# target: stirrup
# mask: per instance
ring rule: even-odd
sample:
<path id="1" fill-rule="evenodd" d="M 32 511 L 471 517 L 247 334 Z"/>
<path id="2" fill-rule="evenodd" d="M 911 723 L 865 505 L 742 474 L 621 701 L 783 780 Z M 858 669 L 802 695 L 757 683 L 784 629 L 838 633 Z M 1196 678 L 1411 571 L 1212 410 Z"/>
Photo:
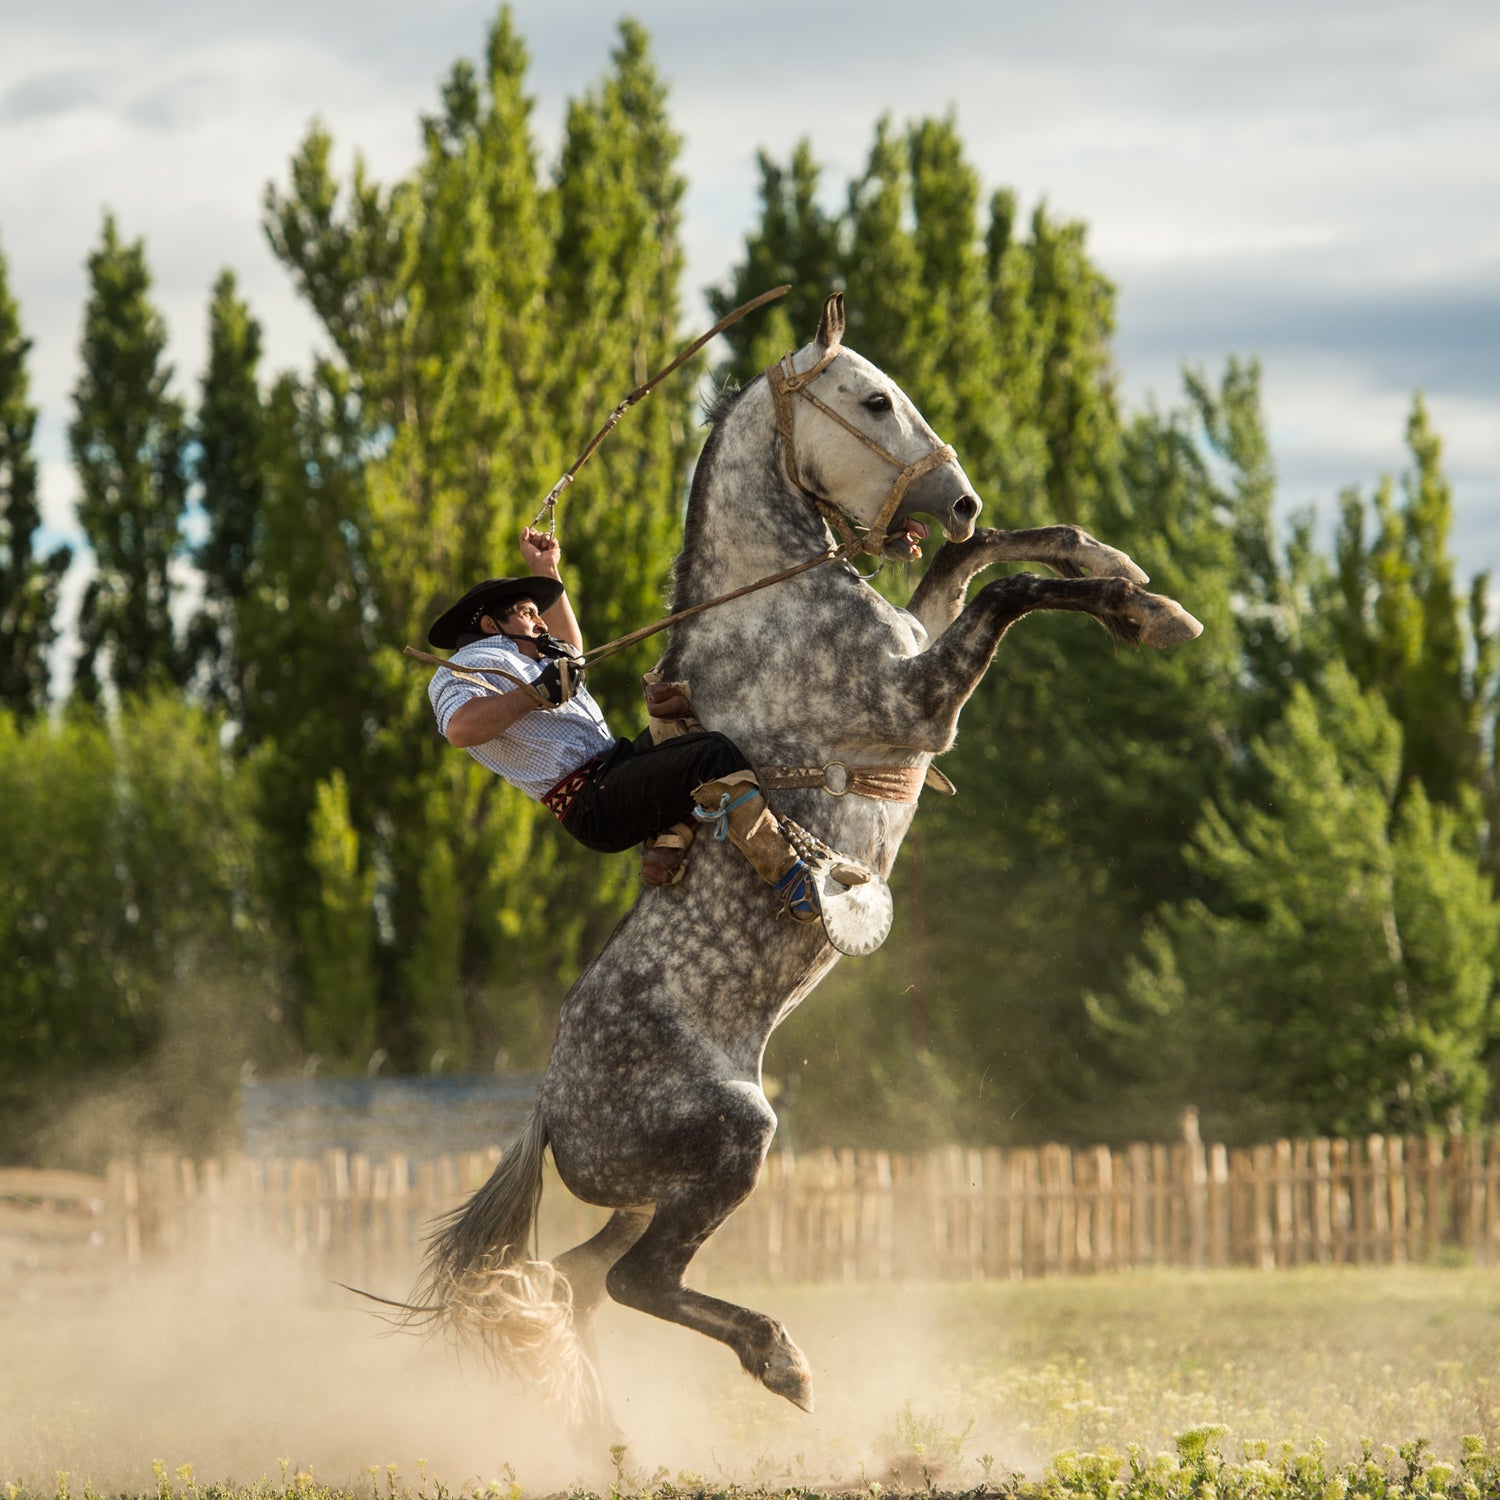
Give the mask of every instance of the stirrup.
<path id="1" fill-rule="evenodd" d="M 773 890 L 781 896 L 783 909 L 796 922 L 809 923 L 821 920 L 822 912 L 815 872 L 809 865 L 799 858 L 783 876 L 774 883 Z"/>
<path id="2" fill-rule="evenodd" d="M 803 861 L 809 866 L 814 880 L 825 934 L 836 951 L 847 956 L 866 956 L 880 947 L 892 929 L 893 903 L 889 887 L 876 869 L 853 857 L 834 850 L 789 817 L 782 819 L 782 827 Z"/>

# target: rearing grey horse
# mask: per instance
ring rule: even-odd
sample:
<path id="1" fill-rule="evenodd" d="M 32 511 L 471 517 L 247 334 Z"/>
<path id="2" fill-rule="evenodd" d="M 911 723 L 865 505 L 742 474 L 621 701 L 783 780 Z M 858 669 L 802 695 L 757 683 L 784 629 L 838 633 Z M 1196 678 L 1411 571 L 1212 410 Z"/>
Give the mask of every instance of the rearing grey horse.
<path id="1" fill-rule="evenodd" d="M 815 341 L 716 405 L 694 480 L 675 581 L 674 609 L 713 599 L 832 548 L 829 528 L 864 531 L 867 550 L 903 560 L 918 554 L 928 514 L 948 537 L 905 610 L 890 604 L 841 561 L 711 609 L 673 627 L 662 675 L 690 681 L 698 715 L 742 746 L 762 771 L 771 805 L 831 847 L 889 875 L 931 758 L 952 745 L 958 716 L 1013 621 L 1036 609 L 1088 612 L 1118 638 L 1160 647 L 1192 639 L 1202 627 L 1174 601 L 1142 591 L 1145 575 L 1125 555 L 1066 525 L 1013 532 L 974 529 L 980 506 L 960 465 L 890 378 L 842 344 L 842 296 L 828 299 Z M 492 1351 L 509 1364 L 539 1354 L 543 1376 L 581 1400 L 585 1421 L 608 1423 L 592 1361 L 589 1321 L 605 1297 L 722 1340 L 765 1387 L 810 1411 L 813 1385 L 805 1357 L 776 1319 L 685 1287 L 682 1276 L 696 1252 L 752 1192 L 778 1121 L 762 1089 L 761 1062 L 770 1034 L 837 961 L 821 927 L 783 921 L 746 864 L 725 845 L 700 837 L 682 883 L 645 891 L 563 1002 L 554 1050 L 527 1129 L 482 1188 L 437 1227 L 412 1311 L 421 1320 L 481 1332 Z M 548 1265 L 528 1259 L 547 1145 L 564 1185 L 582 1200 L 614 1210 L 601 1232 Z M 1040 561 L 1064 576 L 1006 575 L 964 600 L 971 578 L 990 563 Z"/>

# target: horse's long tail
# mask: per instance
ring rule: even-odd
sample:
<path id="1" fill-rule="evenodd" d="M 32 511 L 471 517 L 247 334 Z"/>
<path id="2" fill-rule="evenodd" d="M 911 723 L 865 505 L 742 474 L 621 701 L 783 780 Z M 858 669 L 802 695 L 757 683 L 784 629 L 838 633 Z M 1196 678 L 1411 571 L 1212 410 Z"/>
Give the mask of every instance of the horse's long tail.
<path id="1" fill-rule="evenodd" d="M 526 1259 L 533 1240 L 542 1187 L 543 1157 L 549 1136 L 540 1107 L 535 1108 L 521 1136 L 508 1149 L 486 1183 L 461 1206 L 436 1220 L 429 1238 L 418 1302 L 441 1301 L 445 1291 L 478 1271 L 508 1267 Z"/>
<path id="2" fill-rule="evenodd" d="M 435 1222 L 420 1277 L 404 1322 L 445 1331 L 462 1344 L 470 1345 L 528 1384 L 540 1385 L 551 1399 L 572 1412 L 589 1404 L 596 1378 L 573 1325 L 571 1287 L 551 1263 L 532 1258 L 532 1245 L 542 1186 L 543 1158 L 549 1135 L 539 1106 L 521 1136 L 507 1150 L 490 1178 L 467 1202 Z"/>

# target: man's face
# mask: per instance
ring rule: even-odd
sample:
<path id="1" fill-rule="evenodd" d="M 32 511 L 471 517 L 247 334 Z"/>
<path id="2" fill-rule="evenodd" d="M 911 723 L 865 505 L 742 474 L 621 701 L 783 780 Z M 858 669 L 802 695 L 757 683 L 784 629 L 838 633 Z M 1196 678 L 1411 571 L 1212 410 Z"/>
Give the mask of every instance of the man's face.
<path id="1" fill-rule="evenodd" d="M 537 608 L 532 600 L 524 599 L 514 604 L 497 616 L 486 616 L 485 620 L 494 625 L 497 631 L 512 637 L 533 638 L 546 634 L 546 627 Z"/>

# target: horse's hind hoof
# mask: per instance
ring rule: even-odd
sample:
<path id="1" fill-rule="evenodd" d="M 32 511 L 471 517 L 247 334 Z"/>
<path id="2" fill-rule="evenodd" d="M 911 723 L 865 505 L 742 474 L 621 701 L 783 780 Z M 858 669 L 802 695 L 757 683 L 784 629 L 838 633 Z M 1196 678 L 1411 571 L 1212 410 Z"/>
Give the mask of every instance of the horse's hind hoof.
<path id="1" fill-rule="evenodd" d="M 811 1371 L 805 1357 L 794 1343 L 782 1333 L 776 1345 L 770 1352 L 759 1378 L 767 1389 L 781 1396 L 808 1413 L 813 1411 L 813 1392 Z"/>

